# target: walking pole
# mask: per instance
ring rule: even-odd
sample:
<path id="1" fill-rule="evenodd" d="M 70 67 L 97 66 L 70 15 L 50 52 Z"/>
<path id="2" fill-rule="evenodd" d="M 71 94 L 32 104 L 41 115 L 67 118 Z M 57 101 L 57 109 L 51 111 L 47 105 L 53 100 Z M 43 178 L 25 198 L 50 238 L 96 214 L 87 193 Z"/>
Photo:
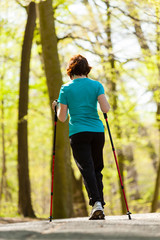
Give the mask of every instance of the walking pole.
<path id="1" fill-rule="evenodd" d="M 108 121 L 107 114 L 105 113 L 103 113 L 104 117 L 106 121 L 107 126 L 109 135 L 112 148 L 116 164 L 118 172 L 121 185 L 121 187 L 122 189 L 125 202 L 127 211 L 127 214 L 130 220 L 131 220 L 131 215 L 130 217 L 131 212 L 129 210 L 127 201 L 125 193 L 123 184 L 121 175 L 120 170 L 119 168 L 117 159 L 114 146 L 110 130 Z"/>
<path id="2" fill-rule="evenodd" d="M 53 189 L 54 173 L 54 169 L 55 157 L 55 153 L 56 137 L 56 133 L 57 117 L 57 106 L 55 106 L 54 113 L 55 111 L 54 124 L 54 138 L 53 147 L 53 151 L 52 166 L 52 172 L 51 187 L 51 194 L 50 209 L 50 218 L 49 216 L 50 222 L 51 222 L 53 218 L 52 216 L 53 202 Z"/>

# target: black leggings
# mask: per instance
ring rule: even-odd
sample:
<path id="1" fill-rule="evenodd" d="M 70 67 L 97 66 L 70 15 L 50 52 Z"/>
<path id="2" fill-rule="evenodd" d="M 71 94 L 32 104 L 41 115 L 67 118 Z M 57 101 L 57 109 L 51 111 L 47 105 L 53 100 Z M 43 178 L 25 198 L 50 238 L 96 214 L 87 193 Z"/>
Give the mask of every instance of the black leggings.
<path id="1" fill-rule="evenodd" d="M 103 161 L 103 148 L 105 139 L 104 134 L 103 132 L 81 132 L 70 136 L 70 142 L 73 153 L 74 158 L 77 165 L 82 175 L 84 182 L 89 198 L 89 204 L 93 206 L 96 201 L 100 201 L 102 204 L 102 206 L 105 205 L 103 194 L 103 188 L 102 177 L 103 177 L 101 172 L 104 166 Z"/>

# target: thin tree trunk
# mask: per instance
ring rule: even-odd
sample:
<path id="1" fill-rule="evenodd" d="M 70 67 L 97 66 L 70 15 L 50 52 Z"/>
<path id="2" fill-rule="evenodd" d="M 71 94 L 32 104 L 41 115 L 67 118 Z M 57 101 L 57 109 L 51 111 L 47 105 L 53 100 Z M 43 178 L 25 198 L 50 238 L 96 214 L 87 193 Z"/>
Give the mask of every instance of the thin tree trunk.
<path id="1" fill-rule="evenodd" d="M 150 141 L 149 141 L 147 145 L 148 151 L 149 149 L 149 155 L 151 159 L 153 167 L 155 171 L 156 172 L 157 172 L 158 166 L 157 157 L 157 153 L 156 153 L 154 144 Z M 147 133 L 147 135 L 149 139 L 149 135 Z"/>
<path id="2" fill-rule="evenodd" d="M 160 186 L 160 161 L 159 164 L 157 171 L 157 175 L 156 179 L 155 186 L 154 194 L 151 207 L 151 212 L 156 212 L 158 205 L 159 190 Z"/>
<path id="3" fill-rule="evenodd" d="M 4 104 L 3 95 L 2 93 L 1 108 L 1 132 L 2 136 L 1 134 L 2 146 L 2 173 L 0 187 L 0 200 L 2 199 L 2 195 L 4 191 L 6 178 L 6 161 L 5 146 L 5 139 L 4 124 Z M 2 88 L 3 90 L 3 80 L 1 77 Z"/>
<path id="4" fill-rule="evenodd" d="M 10 196 L 11 197 L 8 191 L 7 176 L 6 158 L 5 145 L 5 133 L 4 116 L 4 101 L 2 96 L 1 105 L 1 132 L 2 136 L 1 134 L 2 142 L 2 173 L 0 187 L 0 200 L 1 202 L 2 198 L 3 193 L 5 196 L 5 200 L 8 200 Z M 2 80 L 3 82 L 3 79 Z"/>
<path id="5" fill-rule="evenodd" d="M 30 61 L 31 51 L 33 36 L 35 25 L 36 18 L 35 3 L 31 2 L 28 7 L 28 17 L 24 37 L 22 49 L 21 64 L 20 80 L 19 101 L 19 105 L 18 128 L 18 169 L 19 191 L 19 211 L 26 217 L 35 217 L 35 215 L 32 207 L 31 198 L 31 194 L 29 174 L 28 151 L 28 129 L 27 125 L 28 119 L 28 93 L 29 77 Z"/>
<path id="6" fill-rule="evenodd" d="M 130 179 L 129 183 L 130 187 L 130 197 L 132 200 L 136 200 L 140 198 L 140 195 L 138 185 L 138 176 L 135 166 L 134 156 L 133 152 L 133 148 L 131 144 L 129 144 L 125 146 L 125 156 L 126 160 L 130 163 L 129 164 L 127 167 L 127 175 L 128 179 Z"/>
<path id="7" fill-rule="evenodd" d="M 158 201 L 160 186 L 160 101 L 157 101 L 157 108 L 156 117 L 158 128 L 158 136 L 159 140 L 158 145 L 159 146 L 158 153 L 159 151 L 158 157 L 159 155 L 158 163 L 157 174 L 155 186 L 154 195 L 152 203 L 151 212 L 155 212 L 157 210 L 158 206 Z M 156 11 L 157 19 L 157 66 L 159 74 L 159 87 L 160 85 L 160 19 L 160 11 L 157 7 Z M 160 89 L 158 89 L 158 90 L 160 94 Z"/>
<path id="8" fill-rule="evenodd" d="M 53 197 L 53 218 L 60 218 L 71 217 L 73 213 L 73 203 L 72 180 L 70 158 L 70 153 L 68 133 L 68 123 L 62 123 L 58 122 L 57 127 L 56 147 L 55 162 L 54 186 Z M 47 81 L 49 95 L 50 105 L 51 106 L 52 101 L 58 98 L 60 88 L 62 84 L 62 78 L 58 54 L 57 43 L 57 37 L 55 31 L 55 25 L 54 21 L 52 4 L 52 0 L 47 0 L 45 1 L 41 1 L 38 6 L 38 10 L 40 23 L 40 31 L 41 35 L 42 49 L 44 61 L 45 72 Z M 54 114 L 51 107 L 52 117 L 52 124 Z"/>
<path id="9" fill-rule="evenodd" d="M 115 59 L 113 51 L 113 47 L 111 35 L 111 19 L 110 4 L 109 0 L 106 1 L 107 11 L 107 25 L 106 29 L 107 35 L 108 57 L 108 61 L 110 65 L 110 77 L 108 80 L 108 86 L 110 94 L 110 102 L 112 106 L 113 110 L 114 117 L 115 121 L 116 131 L 116 135 L 118 139 L 121 139 L 121 131 L 120 124 L 118 120 L 117 113 L 117 107 L 118 109 L 117 102 L 117 89 L 116 91 L 117 83 L 117 73 L 115 65 Z M 119 148 L 117 151 L 119 167 L 120 170 L 123 183 L 124 185 L 124 178 L 123 174 L 124 168 L 124 156 L 122 148 L 119 147 Z M 119 181 L 119 184 L 121 200 L 122 214 L 125 214 L 126 212 L 126 207 L 122 190 L 120 183 Z"/>
<path id="10" fill-rule="evenodd" d="M 83 186 L 82 183 L 82 179 L 81 175 L 79 179 L 75 179 L 77 178 L 75 177 L 73 169 L 72 170 L 72 174 L 73 190 L 73 201 L 74 213 L 74 217 L 83 217 L 88 216 L 88 214 L 85 200 L 82 187 Z"/>

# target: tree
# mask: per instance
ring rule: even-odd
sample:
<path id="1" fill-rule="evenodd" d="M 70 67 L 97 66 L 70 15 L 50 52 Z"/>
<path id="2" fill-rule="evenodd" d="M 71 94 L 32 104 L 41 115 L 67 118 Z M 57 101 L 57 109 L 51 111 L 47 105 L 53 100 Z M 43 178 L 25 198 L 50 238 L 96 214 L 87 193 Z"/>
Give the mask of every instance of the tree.
<path id="1" fill-rule="evenodd" d="M 107 81 L 108 89 L 110 93 L 109 100 L 110 98 L 111 105 L 113 109 L 114 118 L 115 122 L 116 131 L 116 135 L 118 139 L 121 139 L 121 134 L 122 136 L 120 123 L 118 119 L 118 102 L 117 86 L 117 82 L 119 75 L 118 71 L 116 69 L 116 62 L 113 50 L 112 35 L 111 37 L 112 32 L 111 27 L 111 18 L 110 1 L 107 0 L 106 2 L 107 10 L 107 19 L 106 28 L 107 38 L 108 54 L 108 58 L 109 70 L 110 72 Z M 123 183 L 124 183 L 124 177 L 123 173 L 124 169 L 124 164 L 123 162 L 124 156 L 122 148 L 120 146 L 117 152 L 118 156 L 119 166 Z M 126 213 L 126 208 L 124 200 L 123 193 L 121 190 L 121 185 L 118 186 L 120 186 L 121 204 L 122 208 L 122 212 L 123 214 Z"/>
<path id="2" fill-rule="evenodd" d="M 53 199 L 53 218 L 60 218 L 71 217 L 73 213 L 72 204 L 72 195 L 73 197 L 72 188 L 72 180 L 70 158 L 70 153 L 68 133 L 68 123 L 63 124 L 58 121 L 57 132 L 56 146 L 55 165 L 54 186 Z M 62 84 L 62 77 L 61 73 L 58 53 L 57 46 L 57 36 L 56 36 L 54 19 L 53 15 L 52 0 L 45 0 L 47 1 L 42 1 L 38 4 L 38 8 L 40 25 L 40 32 L 41 36 L 42 48 L 44 63 L 45 72 L 46 76 L 49 95 L 49 99 L 50 107 L 54 99 L 58 98 L 60 88 Z M 53 124 L 54 114 L 51 108 L 52 122 Z"/>
<path id="3" fill-rule="evenodd" d="M 19 103 L 18 126 L 18 169 L 19 191 L 19 211 L 26 217 L 35 217 L 31 202 L 31 198 L 30 181 L 29 177 L 28 154 L 28 134 L 27 130 L 28 112 L 28 91 L 29 77 L 30 61 L 32 42 L 35 25 L 36 17 L 35 3 L 31 2 L 28 7 L 28 17 L 26 25 L 23 43 L 22 50 L 21 63 L 20 80 L 19 99 Z"/>
<path id="4" fill-rule="evenodd" d="M 5 199 L 7 200 L 11 198 L 11 196 L 8 190 L 7 175 L 6 157 L 6 149 L 5 144 L 6 146 L 5 137 L 5 125 L 4 108 L 4 99 L 3 86 L 4 76 L 2 75 L 0 80 L 1 90 L 1 108 L 1 130 L 2 146 L 2 173 L 0 185 L 0 201 L 2 200 L 2 196 L 3 194 L 5 195 Z"/>
<path id="5" fill-rule="evenodd" d="M 151 212 L 155 212 L 157 210 L 158 204 L 158 199 L 160 187 L 160 10 L 158 6 L 157 5 L 156 12 L 156 31 L 157 35 L 156 38 L 157 60 L 158 78 L 157 88 L 155 92 L 155 98 L 157 106 L 156 119 L 158 128 L 159 138 L 159 150 L 158 148 L 159 153 L 159 157 L 157 170 L 157 174 L 156 178 L 154 194 L 152 203 Z"/>
<path id="6" fill-rule="evenodd" d="M 78 179 L 75 177 L 73 169 L 72 170 L 72 174 L 73 190 L 73 203 L 74 213 L 74 217 L 81 217 L 88 216 L 87 207 L 86 208 L 86 203 L 83 192 L 82 187 L 82 177 L 81 175 Z"/>

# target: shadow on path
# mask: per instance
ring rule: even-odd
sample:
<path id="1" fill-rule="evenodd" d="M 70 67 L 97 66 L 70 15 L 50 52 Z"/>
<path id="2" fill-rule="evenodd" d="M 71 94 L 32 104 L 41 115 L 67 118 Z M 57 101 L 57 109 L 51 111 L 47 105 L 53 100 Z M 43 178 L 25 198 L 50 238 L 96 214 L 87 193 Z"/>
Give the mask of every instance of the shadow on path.
<path id="1" fill-rule="evenodd" d="M 110 234 L 109 235 L 101 233 L 98 234 L 94 233 L 70 233 L 55 233 L 43 234 L 38 232 L 30 231 L 25 231 L 27 230 L 21 231 L 16 231 L 10 231 L 8 232 L 4 231 L 0 232 L 0 240 L 6 240 L 21 239 L 25 240 L 32 239 L 41 239 L 39 240 L 46 239 L 50 239 L 55 240 L 53 239 L 60 240 L 157 240 L 155 239 L 159 240 L 160 238 L 152 236 L 148 237 L 134 235 L 130 236 L 121 234 L 117 236 L 114 236 Z"/>

